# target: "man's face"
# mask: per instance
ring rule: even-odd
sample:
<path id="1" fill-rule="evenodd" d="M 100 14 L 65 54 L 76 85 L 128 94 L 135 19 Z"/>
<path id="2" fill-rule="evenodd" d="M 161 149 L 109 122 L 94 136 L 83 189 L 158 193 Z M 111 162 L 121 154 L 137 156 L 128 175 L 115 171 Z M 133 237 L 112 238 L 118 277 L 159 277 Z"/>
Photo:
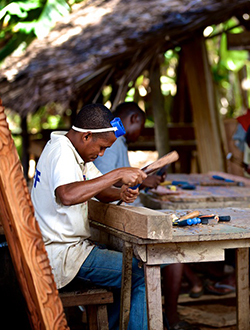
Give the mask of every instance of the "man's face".
<path id="1" fill-rule="evenodd" d="M 97 138 L 94 134 L 90 134 L 83 137 L 84 144 L 83 142 L 81 149 L 82 150 L 78 150 L 78 151 L 85 163 L 94 161 L 98 156 L 103 156 L 105 150 L 109 147 L 115 142 L 116 138 L 114 132 L 109 132 L 111 133 L 105 134 L 105 138 Z"/>

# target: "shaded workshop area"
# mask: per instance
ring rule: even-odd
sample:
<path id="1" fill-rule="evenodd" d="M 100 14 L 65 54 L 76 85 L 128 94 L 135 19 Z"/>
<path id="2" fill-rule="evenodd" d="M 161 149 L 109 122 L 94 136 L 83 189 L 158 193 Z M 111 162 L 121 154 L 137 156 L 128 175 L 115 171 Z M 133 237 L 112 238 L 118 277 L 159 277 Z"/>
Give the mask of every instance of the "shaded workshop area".
<path id="1" fill-rule="evenodd" d="M 69 15 L 62 18 L 45 38 L 33 41 L 26 50 L 13 53 L 0 65 L 0 98 L 9 118 L 11 132 L 16 144 L 25 180 L 30 188 L 36 163 L 53 130 L 68 130 L 78 112 L 84 104 L 102 103 L 112 110 L 122 101 L 135 101 L 146 113 L 146 125 L 138 141 L 128 145 L 131 165 L 141 167 L 174 150 L 178 152 L 179 159 L 169 167 L 166 179 L 169 183 L 147 193 L 141 191 L 140 204 L 149 210 L 145 222 L 147 227 L 152 212 L 184 212 L 198 208 L 207 212 L 211 210 L 231 215 L 233 222 L 210 227 L 176 228 L 170 224 L 172 234 L 155 243 L 159 251 L 158 257 L 161 263 L 167 259 L 160 246 L 175 247 L 175 261 L 190 262 L 186 256 L 191 251 L 186 246 L 193 244 L 200 254 L 193 262 L 219 261 L 223 260 L 223 249 L 237 248 L 239 269 L 242 265 L 244 276 L 247 272 L 243 265 L 247 258 L 240 250 L 247 251 L 250 234 L 247 215 L 250 205 L 250 180 L 242 164 L 246 159 L 246 153 L 236 145 L 240 115 L 249 120 L 249 88 L 242 86 L 249 81 L 248 55 L 250 38 L 250 2 L 246 0 L 164 0 L 108 0 L 89 0 L 74 4 Z M 46 307 L 53 312 L 56 308 L 50 300 L 59 299 L 49 273 L 48 286 L 50 293 L 42 289 L 37 295 L 36 284 L 24 299 L 21 289 L 31 280 L 38 284 L 40 280 L 32 277 L 38 268 L 42 278 L 46 277 L 37 265 L 33 265 L 20 247 L 25 245 L 27 230 L 21 223 L 21 229 L 16 229 L 14 212 L 9 206 L 0 215 L 8 219 L 9 227 L 0 226 L 0 288 L 4 298 L 1 303 L 2 318 L 11 321 L 6 329 L 15 329 L 19 324 L 27 330 L 36 317 L 46 319 Z M 195 300 L 189 297 L 189 284 L 183 281 L 178 303 L 178 311 L 182 319 L 199 326 L 201 330 L 248 330 L 239 327 L 239 320 L 247 319 L 245 308 L 239 315 L 240 298 L 235 292 L 222 296 L 205 293 Z M 68 329 L 64 322 L 64 311 L 71 330 L 92 330 L 87 323 L 87 309 L 76 306 L 63 310 L 59 303 L 57 329 Z M 136 245 L 142 259 L 151 248 L 150 238 L 137 236 L 111 225 L 111 229 L 105 227 L 103 237 L 114 235 L 117 240 Z M 29 197 L 21 195 L 25 203 L 19 203 L 14 191 L 4 190 L 6 183 L 1 181 L 0 205 L 15 205 L 19 216 L 30 220 Z M 238 71 L 220 70 L 225 54 L 231 51 L 244 51 L 243 65 Z M 31 253 L 34 259 L 41 253 L 40 257 L 46 259 L 36 227 L 32 220 L 31 246 L 37 253 Z M 22 266 L 19 270 L 28 279 L 26 284 L 18 284 L 15 272 L 16 262 L 13 253 Z M 20 190 L 27 192 L 21 174 L 13 178 L 6 165 L 5 170 Z M 189 190 L 177 184 L 175 189 L 170 188 L 172 181 L 182 181 L 195 187 Z M 7 227 L 11 245 L 10 252 L 5 237 Z M 94 223 L 93 228 L 100 230 L 106 225 L 104 221 L 99 227 Z M 246 292 L 245 279 L 239 290 Z M 228 180 L 215 180 L 215 174 Z M 148 266 L 155 266 L 152 255 Z M 121 216 L 121 222 L 126 228 L 127 222 Z M 0 139 L 1 128 L 6 129 L 0 118 Z M 32 306 L 27 309 L 27 302 L 30 298 Z M 95 213 L 105 214 L 103 208 Z M 213 242 L 216 248 L 209 250 Z M 208 237 L 213 235 L 217 236 L 213 240 Z M 6 164 L 12 164 L 14 157 Z M 15 248 L 15 239 L 19 242 Z M 7 159 L 8 149 L 4 155 Z"/>

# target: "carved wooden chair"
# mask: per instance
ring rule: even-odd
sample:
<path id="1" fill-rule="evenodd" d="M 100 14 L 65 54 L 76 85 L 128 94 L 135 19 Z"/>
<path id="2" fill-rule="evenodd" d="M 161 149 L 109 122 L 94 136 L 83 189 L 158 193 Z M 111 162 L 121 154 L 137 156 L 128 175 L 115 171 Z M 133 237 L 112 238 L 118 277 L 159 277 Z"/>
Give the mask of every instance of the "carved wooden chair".
<path id="1" fill-rule="evenodd" d="M 22 167 L 7 123 L 4 109 L 0 98 L 0 217 L 18 281 L 23 295 L 26 301 L 30 323 L 33 329 L 52 329 L 56 330 L 69 329 L 64 311 L 64 307 L 84 305 L 89 312 L 88 330 L 92 330 L 97 329 L 108 330 L 107 309 L 106 304 L 113 302 L 113 297 L 112 293 L 104 289 L 89 289 L 82 291 L 66 291 L 59 294 L 55 284 L 49 260 L 47 255 L 38 223 L 35 218 L 34 211 L 26 181 L 23 175 Z"/>

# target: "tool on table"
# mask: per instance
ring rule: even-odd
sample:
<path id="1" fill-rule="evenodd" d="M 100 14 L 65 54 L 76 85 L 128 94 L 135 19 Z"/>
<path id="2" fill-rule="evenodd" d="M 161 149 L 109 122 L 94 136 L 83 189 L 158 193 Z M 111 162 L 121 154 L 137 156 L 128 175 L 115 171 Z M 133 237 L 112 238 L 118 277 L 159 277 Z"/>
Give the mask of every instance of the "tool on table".
<path id="1" fill-rule="evenodd" d="M 240 158 L 235 157 L 231 152 L 227 154 L 226 159 L 229 160 L 234 163 L 239 165 L 240 166 L 245 169 L 247 169 L 248 165 L 249 164 L 247 164 L 239 159 Z"/>
<path id="2" fill-rule="evenodd" d="M 244 183 L 239 181 L 240 182 L 237 182 L 231 179 L 224 178 L 223 176 L 217 175 L 213 175 L 212 178 L 214 179 L 223 181 L 227 183 L 234 183 L 238 186 L 244 186 Z"/>
<path id="3" fill-rule="evenodd" d="M 200 223 L 204 225 L 211 224 L 218 224 L 218 222 L 228 222 L 232 219 L 231 218 L 230 216 L 220 216 L 216 214 L 200 215 L 200 211 L 193 211 L 179 218 L 174 214 L 172 216 L 173 225 L 176 226 L 184 226 L 195 225 Z"/>
<path id="4" fill-rule="evenodd" d="M 213 214 L 209 215 L 200 215 L 201 223 L 204 224 L 217 224 L 219 222 L 228 222 L 232 219 L 231 218 L 230 216 L 221 216 Z"/>
<path id="5" fill-rule="evenodd" d="M 146 174 L 150 174 L 162 168 L 167 165 L 172 163 L 178 160 L 179 158 L 179 156 L 177 152 L 175 151 L 171 151 L 173 152 L 168 153 L 152 163 L 142 168 L 141 170 L 145 172 Z M 137 185 L 131 188 L 131 189 L 135 189 L 139 187 L 141 185 L 139 184 Z M 122 203 L 122 200 L 121 200 L 116 204 L 119 205 Z"/>
<path id="6" fill-rule="evenodd" d="M 196 224 L 200 223 L 202 221 L 199 218 L 200 211 L 193 211 L 179 218 L 174 214 L 172 215 L 173 219 L 173 225 L 176 226 L 184 226 Z"/>
<path id="7" fill-rule="evenodd" d="M 196 185 L 192 184 L 188 183 L 190 182 L 183 181 L 179 181 L 173 180 L 175 181 L 165 181 L 161 183 L 160 184 L 160 185 L 169 186 L 176 186 L 181 188 L 182 189 L 188 190 L 192 190 L 196 189 Z"/>

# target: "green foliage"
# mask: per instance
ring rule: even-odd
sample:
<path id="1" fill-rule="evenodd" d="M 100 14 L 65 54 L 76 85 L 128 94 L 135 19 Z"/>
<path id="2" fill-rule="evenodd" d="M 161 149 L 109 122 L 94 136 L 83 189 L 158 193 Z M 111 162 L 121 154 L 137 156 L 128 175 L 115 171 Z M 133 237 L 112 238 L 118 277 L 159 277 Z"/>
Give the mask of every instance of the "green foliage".
<path id="1" fill-rule="evenodd" d="M 227 49 L 227 37 L 225 33 L 223 33 L 221 37 L 220 50 L 220 64 L 224 65 L 227 70 L 234 71 L 238 71 L 245 65 L 248 58 L 248 52 L 243 50 L 239 50 L 235 51 Z"/>
<path id="2" fill-rule="evenodd" d="M 54 0 L 25 0 L 21 1 L 0 1 L 0 26 L 1 30 L 0 35 L 0 62 L 2 62 L 5 58 L 22 45 L 28 46 L 33 39 L 37 38 L 42 38 L 47 35 L 49 31 L 53 28 L 57 20 L 62 16 L 66 15 L 70 10 L 72 4 L 80 1 Z"/>

